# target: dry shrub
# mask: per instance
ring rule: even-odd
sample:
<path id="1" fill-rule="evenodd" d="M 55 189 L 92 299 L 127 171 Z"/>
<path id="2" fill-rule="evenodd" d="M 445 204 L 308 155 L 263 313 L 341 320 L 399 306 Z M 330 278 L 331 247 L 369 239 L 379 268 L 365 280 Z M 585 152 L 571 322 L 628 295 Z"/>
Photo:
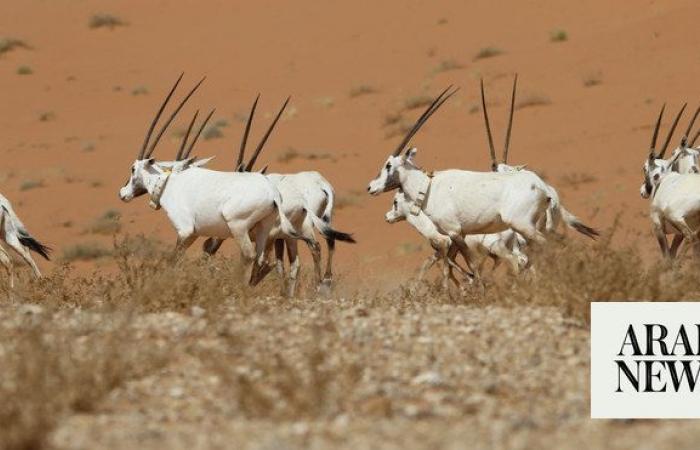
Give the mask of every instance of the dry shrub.
<path id="1" fill-rule="evenodd" d="M 57 423 L 67 414 L 74 412 L 92 412 L 106 394 L 129 379 L 138 378 L 161 367 L 165 361 L 165 349 L 145 346 L 138 342 L 128 328 L 126 319 L 100 321 L 89 326 L 63 322 L 61 326 L 55 323 L 56 319 L 45 312 L 28 315 L 13 328 L 0 328 L 0 370 L 2 374 L 0 378 L 0 421 L 3 425 L 0 429 L 0 447 L 10 450 L 17 449 L 39 449 L 45 447 L 48 436 Z"/>

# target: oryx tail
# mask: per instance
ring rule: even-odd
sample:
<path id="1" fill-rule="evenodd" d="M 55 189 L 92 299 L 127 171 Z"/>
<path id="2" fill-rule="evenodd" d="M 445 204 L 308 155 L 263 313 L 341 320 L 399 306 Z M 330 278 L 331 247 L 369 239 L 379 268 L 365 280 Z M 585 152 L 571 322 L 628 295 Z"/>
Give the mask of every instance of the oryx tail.
<path id="1" fill-rule="evenodd" d="M 51 252 L 51 248 L 41 243 L 33 237 L 31 236 L 17 216 L 5 206 L 2 206 L 4 229 L 5 233 L 15 233 L 22 245 L 39 254 L 47 260 L 50 260 L 49 253 Z"/>
<path id="2" fill-rule="evenodd" d="M 333 208 L 334 208 L 334 191 L 321 188 L 326 197 L 326 205 L 321 218 L 324 222 L 329 223 L 331 222 Z"/>
<path id="3" fill-rule="evenodd" d="M 336 240 L 344 242 L 353 243 L 357 243 L 354 239 L 351 234 L 335 230 L 325 221 L 320 218 L 313 213 L 313 211 L 308 208 L 305 208 L 307 215 L 311 218 L 313 225 L 321 234 L 324 238 L 330 241 L 334 241 Z"/>
<path id="4" fill-rule="evenodd" d="M 593 228 L 588 226 L 581 222 L 579 218 L 578 218 L 567 210 L 561 205 L 559 205 L 559 212 L 561 215 L 561 217 L 567 226 L 592 239 L 597 239 L 595 238 L 599 236 L 599 232 Z"/>

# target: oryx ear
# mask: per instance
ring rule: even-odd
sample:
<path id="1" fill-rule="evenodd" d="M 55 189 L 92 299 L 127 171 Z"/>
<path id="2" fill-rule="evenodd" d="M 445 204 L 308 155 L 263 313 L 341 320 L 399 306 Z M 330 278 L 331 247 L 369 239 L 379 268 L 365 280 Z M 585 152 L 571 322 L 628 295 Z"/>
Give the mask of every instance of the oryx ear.
<path id="1" fill-rule="evenodd" d="M 410 148 L 405 152 L 404 159 L 406 161 L 413 163 L 416 155 L 417 153 L 417 148 L 413 147 L 411 148 Z"/>
<path id="2" fill-rule="evenodd" d="M 215 155 L 211 157 L 205 158 L 200 160 L 196 160 L 196 157 L 193 158 L 194 160 L 191 164 L 192 167 L 202 167 L 209 163 L 209 162 L 215 158 Z"/>
<path id="3" fill-rule="evenodd" d="M 153 157 L 146 159 L 146 165 L 147 165 L 151 166 L 155 164 L 155 158 L 151 158 Z"/>

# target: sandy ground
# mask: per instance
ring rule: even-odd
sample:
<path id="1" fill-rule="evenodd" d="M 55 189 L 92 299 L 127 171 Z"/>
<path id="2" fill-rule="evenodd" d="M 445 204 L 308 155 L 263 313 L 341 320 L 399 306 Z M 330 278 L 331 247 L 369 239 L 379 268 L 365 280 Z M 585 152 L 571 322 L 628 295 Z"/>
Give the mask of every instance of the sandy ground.
<path id="1" fill-rule="evenodd" d="M 678 70 L 693 63 L 694 42 L 686 37 L 699 6 L 693 1 L 604 2 L 509 1 L 367 2 L 336 3 L 301 1 L 290 4 L 275 2 L 167 1 L 52 2 L 28 0 L 5 5 L 0 22 L 1 34 L 24 40 L 32 49 L 19 49 L 0 55 L 0 80 L 4 87 L 0 127 L 3 162 L 0 186 L 36 235 L 60 251 L 77 243 L 101 242 L 109 247 L 112 237 L 91 235 L 84 230 L 108 209 L 121 211 L 124 233 L 153 233 L 169 241 L 175 239 L 165 214 L 148 209 L 143 198 L 125 205 L 116 198 L 157 104 L 179 72 L 185 70 L 188 84 L 207 74 L 207 82 L 172 129 L 183 129 L 194 108 L 218 107 L 217 117 L 228 121 L 221 138 L 201 142 L 197 155 L 218 155 L 211 167 L 230 169 L 243 127 L 242 121 L 256 93 L 263 93 L 254 141 L 286 95 L 292 95 L 293 102 L 260 161 L 274 171 L 320 170 L 334 185 L 341 202 L 335 221 L 338 228 L 354 232 L 359 245 L 338 251 L 339 272 L 363 274 L 370 265 L 397 266 L 405 259 L 412 265 L 423 255 L 414 245 L 421 243 L 407 224 L 392 226 L 382 221 L 391 197 L 368 198 L 364 191 L 399 138 L 394 127 L 385 125 L 387 117 L 401 112 L 406 123 L 415 119 L 421 110 L 405 110 L 405 103 L 420 95 L 434 95 L 452 82 L 463 88 L 415 139 L 421 165 L 430 170 L 453 167 L 488 169 L 486 138 L 478 105 L 478 77 L 485 77 L 498 148 L 502 142 L 512 73 L 520 73 L 520 101 L 542 103 L 517 110 L 510 161 L 536 169 L 558 188 L 567 207 L 593 225 L 605 229 L 620 212 L 629 236 L 649 236 L 645 202 L 638 196 L 639 168 L 647 149 L 651 125 L 662 102 L 668 101 L 672 111 L 689 98 L 693 70 Z M 128 23 L 113 29 L 87 27 L 91 15 L 107 12 Z M 178 139 L 171 135 L 156 153 L 167 159 L 174 154 Z M 487 46 L 501 49 L 499 56 L 474 60 L 476 54 Z M 569 39 L 553 43 L 550 34 L 564 29 Z M 376 92 L 352 97 L 350 92 L 366 85 Z M 32 75 L 16 74 L 22 65 L 31 67 Z"/>
<path id="2" fill-rule="evenodd" d="M 558 189 L 566 207 L 592 225 L 605 230 L 620 213 L 623 230 L 617 241 L 639 239 L 645 253 L 655 252 L 647 216 L 647 202 L 639 197 L 640 168 L 648 148 L 651 125 L 664 101 L 674 113 L 683 101 L 693 101 L 697 50 L 691 35 L 700 7 L 696 1 L 630 1 L 480 0 L 319 2 L 313 0 L 237 2 L 217 0 L 89 0 L 69 1 L 23 0 L 4 4 L 0 16 L 0 36 L 21 39 L 29 46 L 0 54 L 0 79 L 3 89 L 0 117 L 0 191 L 9 198 L 32 233 L 55 248 L 57 259 L 74 245 L 96 243 L 110 248 L 113 237 L 88 231 L 96 219 L 112 209 L 121 213 L 121 233 L 154 235 L 169 242 L 175 237 L 164 213 L 151 211 L 142 198 L 125 205 L 117 196 L 161 97 L 182 70 L 186 87 L 206 74 L 207 80 L 156 152 L 157 157 L 172 158 L 178 143 L 177 135 L 196 108 L 216 107 L 222 136 L 201 141 L 196 154 L 217 156 L 210 167 L 231 170 L 249 106 L 257 93 L 263 93 L 253 137 L 254 143 L 287 94 L 293 97 L 289 108 L 260 160 L 276 173 L 318 169 L 334 184 L 339 201 L 334 223 L 341 230 L 353 232 L 359 244 L 338 247 L 336 270 L 347 284 L 359 279 L 396 286 L 428 251 L 407 224 L 389 225 L 382 219 L 392 200 L 389 194 L 372 199 L 364 191 L 400 138 L 391 118 L 400 114 L 399 124 L 412 122 L 422 111 L 406 104 L 454 84 L 462 88 L 415 138 L 421 166 L 431 171 L 449 167 L 488 170 L 487 143 L 479 108 L 478 80 L 485 77 L 497 147 L 502 146 L 512 74 L 520 74 L 519 107 L 515 116 L 510 162 L 534 168 Z M 387 379 L 369 376 L 363 386 L 382 385 L 385 390 L 357 393 L 349 416 L 337 413 L 327 420 L 243 420 L 220 392 L 221 380 L 198 365 L 186 346 L 156 378 L 132 381 L 114 391 L 95 414 L 75 415 L 62 422 L 51 441 L 59 447 L 82 448 L 228 448 L 234 443 L 243 448 L 364 447 L 578 447 L 583 441 L 594 447 L 655 448 L 661 443 L 690 447 L 697 432 L 689 422 L 617 423 L 588 421 L 588 332 L 553 310 L 532 309 L 513 315 L 497 308 L 429 309 L 404 313 L 371 309 L 367 318 L 350 307 L 340 307 L 331 320 L 343 324 L 333 344 L 366 342 L 357 357 L 366 365 L 380 364 L 376 351 L 397 367 L 381 368 Z M 478 349 L 495 344 L 488 325 L 531 334 L 542 347 L 528 346 L 521 360 L 480 361 Z M 194 345 L 222 345 L 216 333 L 207 329 L 206 319 L 165 313 L 144 326 L 170 343 L 181 333 L 168 327 L 172 321 L 192 330 Z M 264 314 L 250 324 L 232 315 L 229 323 L 251 339 L 264 339 L 249 327 L 277 324 Z M 91 16 L 109 12 L 127 23 L 113 29 L 88 27 Z M 109 261 L 78 262 L 80 272 L 111 271 Z M 303 314 L 272 310 L 298 328 L 309 324 Z M 426 320 L 425 342 L 410 334 L 415 320 Z M 525 386 L 519 384 L 517 367 L 529 367 L 538 362 Z M 550 352 L 552 336 L 561 336 L 566 349 Z M 506 390 L 483 384 L 496 372 Z M 475 58 L 486 47 L 502 51 L 490 58 Z M 457 315 L 463 323 L 448 331 L 442 329 Z M 437 361 L 424 346 L 441 347 Z M 552 380 L 565 375 L 572 381 L 563 387 Z M 560 29 L 568 38 L 560 43 L 551 38 Z M 55 263 L 39 262 L 44 271 L 53 271 Z M 204 388 L 206 401 L 190 393 Z M 375 419 L 390 410 L 393 420 Z M 294 349 L 294 341 L 276 343 Z M 32 74 L 18 74 L 27 65 Z"/>

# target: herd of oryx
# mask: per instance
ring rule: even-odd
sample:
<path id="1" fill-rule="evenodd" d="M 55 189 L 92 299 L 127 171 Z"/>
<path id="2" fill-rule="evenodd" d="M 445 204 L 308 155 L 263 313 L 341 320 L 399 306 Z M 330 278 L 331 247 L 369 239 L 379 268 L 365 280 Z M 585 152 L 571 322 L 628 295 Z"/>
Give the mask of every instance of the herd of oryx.
<path id="1" fill-rule="evenodd" d="M 245 279 L 252 286 L 257 284 L 275 267 L 281 276 L 285 295 L 295 295 L 300 264 L 297 241 L 302 240 L 309 248 L 313 258 L 315 279 L 319 288 L 329 289 L 333 280 L 332 262 L 336 241 L 355 242 L 351 235 L 334 229 L 331 225 L 335 201 L 333 187 L 320 173 L 313 171 L 285 174 L 267 173 L 267 167 L 256 171 L 255 164 L 266 142 L 289 102 L 288 97 L 247 161 L 246 148 L 259 97 L 254 101 L 244 129 L 236 164 L 230 173 L 204 168 L 212 158 L 198 159 L 190 154 L 213 113 L 213 109 L 198 125 L 199 110 L 194 114 L 185 132 L 174 160 L 157 160 L 151 156 L 162 136 L 204 79 L 191 89 L 156 132 L 161 117 L 182 79 L 181 74 L 161 104 L 146 133 L 145 139 L 132 165 L 129 180 L 118 192 L 124 202 L 148 193 L 151 207 L 165 211 L 177 233 L 176 253 L 184 252 L 199 237 L 206 237 L 203 251 L 213 256 L 226 238 L 235 238 L 240 249 Z M 491 170 L 483 172 L 452 169 L 429 172 L 421 169 L 416 162 L 417 149 L 409 146 L 411 139 L 426 122 L 458 89 L 446 88 L 427 108 L 385 162 L 376 178 L 370 181 L 366 190 L 372 195 L 395 191 L 392 205 L 385 218 L 390 223 L 405 220 L 428 241 L 435 251 L 422 266 L 420 275 L 437 262 L 441 262 L 443 289 L 452 281 L 459 286 L 477 280 L 485 262 L 491 259 L 497 265 L 502 259 L 515 274 L 531 267 L 526 250 L 529 243 L 546 243 L 548 235 L 558 232 L 561 223 L 593 239 L 599 234 L 596 230 L 584 224 L 563 206 L 555 189 L 534 172 L 508 163 L 508 157 L 517 85 L 517 75 L 514 79 L 501 163 L 497 159 L 482 79 L 481 86 L 481 103 L 491 159 Z M 662 146 L 657 152 L 656 145 L 665 105 L 655 122 L 649 154 L 643 165 L 642 197 L 650 199 L 650 212 L 654 233 L 665 257 L 675 258 L 685 238 L 700 255 L 700 175 L 698 171 L 698 151 L 693 146 L 700 132 L 689 138 L 700 109 L 696 110 L 677 148 L 665 159 L 666 152 L 685 107 L 678 112 Z M 1 238 L 30 265 L 37 276 L 41 274 L 29 253 L 30 249 L 48 259 L 50 250 L 30 235 L 6 198 L 0 196 Z M 0 261 L 7 270 L 13 285 L 12 262 L 7 252 L 0 246 Z M 324 238 L 328 249 L 325 270 L 316 231 Z M 289 261 L 288 271 L 284 263 L 285 247 Z M 457 255 L 462 255 L 466 268 L 458 263 Z M 667 234 L 675 236 L 669 249 Z M 274 248 L 275 265 L 269 261 Z"/>

